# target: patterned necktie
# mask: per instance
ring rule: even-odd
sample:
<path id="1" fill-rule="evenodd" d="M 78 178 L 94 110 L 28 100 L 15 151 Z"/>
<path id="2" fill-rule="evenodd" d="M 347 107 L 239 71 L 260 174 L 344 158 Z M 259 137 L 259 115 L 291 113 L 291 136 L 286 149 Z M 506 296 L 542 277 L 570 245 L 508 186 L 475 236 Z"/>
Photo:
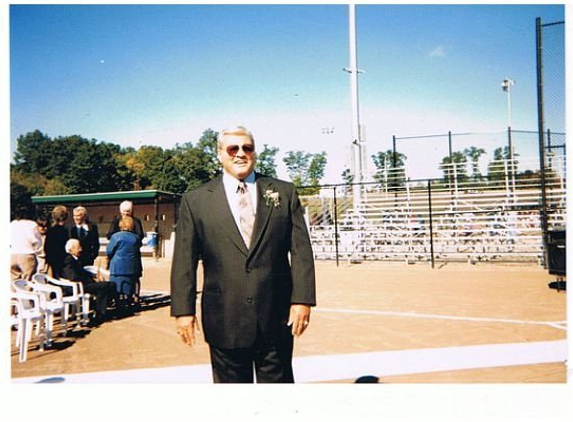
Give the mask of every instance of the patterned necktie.
<path id="1" fill-rule="evenodd" d="M 240 181 L 237 191 L 238 197 L 240 229 L 245 244 L 249 249 L 252 235 L 255 216 L 251 198 L 244 181 Z"/>

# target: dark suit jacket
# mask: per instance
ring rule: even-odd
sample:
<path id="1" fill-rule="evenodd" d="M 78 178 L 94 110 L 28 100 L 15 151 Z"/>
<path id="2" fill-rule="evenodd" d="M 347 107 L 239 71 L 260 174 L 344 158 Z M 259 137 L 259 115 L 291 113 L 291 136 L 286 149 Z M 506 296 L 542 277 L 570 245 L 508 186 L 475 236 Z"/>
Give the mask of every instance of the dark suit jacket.
<path id="1" fill-rule="evenodd" d="M 265 338 L 273 338 L 279 333 L 284 333 L 291 304 L 315 305 L 315 280 L 313 254 L 302 210 L 294 185 L 277 179 L 257 175 L 258 205 L 251 248 L 247 249 L 236 225 L 227 201 L 221 176 L 182 196 L 179 219 L 177 224 L 175 247 L 171 273 L 171 316 L 196 315 L 197 272 L 198 260 L 202 260 L 204 279 L 202 294 L 202 323 L 205 340 L 213 346 L 220 348 L 241 348 L 253 345 L 259 325 Z M 266 192 L 277 192 L 281 203 L 276 207 L 272 200 L 268 203 L 264 196 Z"/>
<path id="2" fill-rule="evenodd" d="M 120 232 L 119 223 L 121 219 L 121 215 L 120 217 L 114 217 L 114 219 L 110 225 L 106 236 L 109 241 L 114 233 Z M 137 218 L 132 216 L 134 223 L 134 228 L 133 232 L 139 236 L 142 240 L 145 236 L 145 234 L 141 220 Z"/>
<path id="3" fill-rule="evenodd" d="M 84 287 L 90 284 L 95 282 L 92 274 L 84 269 L 79 259 L 75 259 L 71 254 L 67 254 L 64 259 L 64 265 L 62 277 L 68 280 L 82 283 Z"/>
<path id="4" fill-rule="evenodd" d="M 44 248 L 47 263 L 51 266 L 54 277 L 58 278 L 61 277 L 64 265 L 64 259 L 67 254 L 65 250 L 65 245 L 69 237 L 69 230 L 64 225 L 55 225 L 47 229 Z"/>
<path id="5" fill-rule="evenodd" d="M 75 224 L 70 225 L 68 228 L 69 237 L 72 238 L 79 239 L 82 247 L 82 252 L 80 256 L 80 260 L 83 266 L 92 265 L 99 252 L 99 235 L 97 225 L 91 222 L 87 222 L 89 229 L 87 233 L 84 237 L 81 237 Z"/>

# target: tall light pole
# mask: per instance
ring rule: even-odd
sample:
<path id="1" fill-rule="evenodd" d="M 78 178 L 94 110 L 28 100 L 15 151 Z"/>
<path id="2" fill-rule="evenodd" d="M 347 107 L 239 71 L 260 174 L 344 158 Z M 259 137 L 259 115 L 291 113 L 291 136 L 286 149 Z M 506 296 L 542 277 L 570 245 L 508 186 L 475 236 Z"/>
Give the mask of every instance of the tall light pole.
<path id="1" fill-rule="evenodd" d="M 509 168 L 512 190 L 513 202 L 516 202 L 515 187 L 515 173 L 516 167 L 514 161 L 514 147 L 512 137 L 512 125 L 511 102 L 511 87 L 516 83 L 513 79 L 505 78 L 501 84 L 503 91 L 508 93 L 507 94 L 508 120 L 508 137 L 509 159 L 510 163 Z"/>
<path id="2" fill-rule="evenodd" d="M 355 4 L 349 4 L 349 44 L 350 60 L 349 67 L 342 69 L 350 74 L 351 97 L 352 119 L 352 169 L 354 177 L 353 195 L 354 197 L 354 208 L 356 212 L 361 202 L 361 186 L 360 184 L 363 180 L 362 157 L 362 141 L 360 133 L 360 122 L 358 92 L 358 73 L 363 73 L 358 69 L 357 62 L 357 57 L 356 48 L 357 44 L 356 37 L 355 14 Z"/>
<path id="3" fill-rule="evenodd" d="M 507 100 L 508 112 L 508 127 L 512 126 L 511 105 L 511 88 L 515 83 L 515 81 L 511 79 L 507 78 L 506 77 L 501 84 L 502 88 L 504 92 L 507 92 L 507 96 L 508 102 Z"/>

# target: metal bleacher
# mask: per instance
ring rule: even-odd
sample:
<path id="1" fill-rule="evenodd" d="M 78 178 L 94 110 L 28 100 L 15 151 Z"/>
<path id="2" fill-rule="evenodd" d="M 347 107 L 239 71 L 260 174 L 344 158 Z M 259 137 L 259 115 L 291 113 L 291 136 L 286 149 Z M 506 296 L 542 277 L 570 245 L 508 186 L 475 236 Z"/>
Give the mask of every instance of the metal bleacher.
<path id="1" fill-rule="evenodd" d="M 420 182 L 406 182 L 398 188 L 389 189 L 386 185 L 363 185 L 359 206 L 354 205 L 350 188 L 342 189 L 343 195 L 338 194 L 335 208 L 333 199 L 324 188 L 321 196 L 300 198 L 309 213 L 309 227 L 315 259 L 382 260 L 393 260 L 410 262 L 435 260 L 446 261 L 463 261 L 542 262 L 544 254 L 540 206 L 541 191 L 539 177 L 517 178 L 513 187 L 503 179 L 496 182 L 471 182 L 448 184 L 442 181 Z M 566 193 L 564 174 L 552 174 L 546 181 L 547 225 L 549 229 L 565 225 L 566 206 L 565 201 Z"/>

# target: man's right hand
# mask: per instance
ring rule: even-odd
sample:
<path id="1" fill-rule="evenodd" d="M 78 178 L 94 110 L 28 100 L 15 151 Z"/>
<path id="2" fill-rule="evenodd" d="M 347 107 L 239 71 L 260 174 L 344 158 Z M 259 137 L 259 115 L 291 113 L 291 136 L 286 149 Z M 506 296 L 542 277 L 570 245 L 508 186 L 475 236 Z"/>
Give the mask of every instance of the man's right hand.
<path id="1" fill-rule="evenodd" d="M 177 332 L 184 343 L 191 346 L 195 345 L 195 332 L 197 324 L 196 323 L 196 318 L 193 314 L 189 316 L 182 316 L 176 317 Z"/>

